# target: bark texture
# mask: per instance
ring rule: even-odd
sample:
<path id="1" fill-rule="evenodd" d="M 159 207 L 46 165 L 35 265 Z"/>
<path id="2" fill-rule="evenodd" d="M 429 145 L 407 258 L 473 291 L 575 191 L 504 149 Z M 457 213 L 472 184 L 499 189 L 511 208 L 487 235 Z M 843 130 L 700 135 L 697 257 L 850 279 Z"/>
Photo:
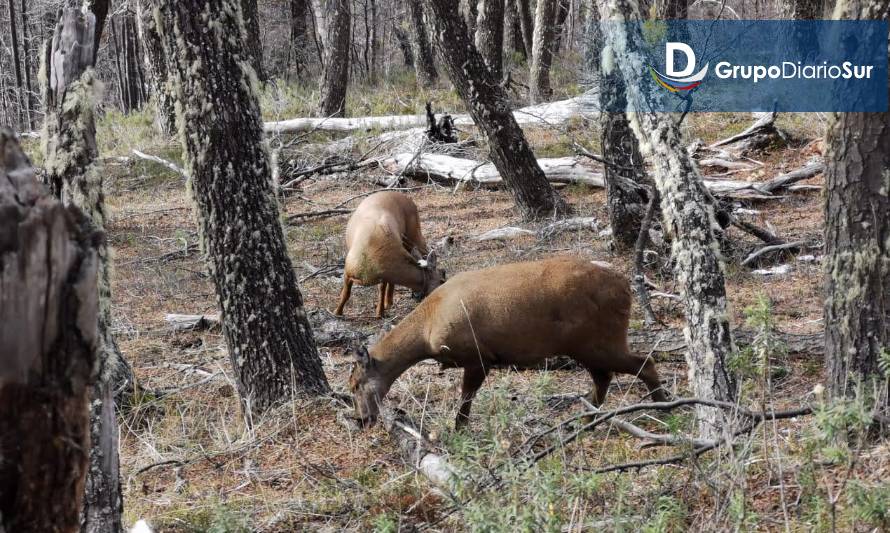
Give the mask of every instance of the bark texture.
<path id="1" fill-rule="evenodd" d="M 550 71 L 555 33 L 555 19 L 558 0 L 538 0 L 535 12 L 532 52 L 532 61 L 529 85 L 529 95 L 532 103 L 537 103 L 546 100 L 551 96 L 550 77 Z"/>
<path id="2" fill-rule="evenodd" d="M 831 392 L 837 396 L 855 393 L 855 383 L 877 381 L 879 385 L 879 403 L 890 409 L 887 376 L 882 376 L 878 365 L 882 350 L 890 351 L 890 113 L 846 113 L 837 115 L 830 126 L 826 176 L 825 239 L 825 324 L 826 363 Z M 848 1 L 842 17 L 857 19 L 887 19 L 890 11 L 890 0 Z"/>
<path id="3" fill-rule="evenodd" d="M 29 130 L 31 125 L 27 125 L 21 120 L 28 115 L 25 111 L 27 106 L 27 96 L 22 77 L 18 32 L 16 20 L 16 9 L 14 0 L 7 0 L 9 19 L 9 33 L 11 40 L 11 48 L 13 60 L 13 67 L 16 86 L 16 95 L 18 110 L 17 116 L 19 126 L 26 126 Z"/>
<path id="4" fill-rule="evenodd" d="M 517 15 L 519 19 L 521 36 L 524 46 L 527 58 L 532 53 L 533 49 L 534 15 L 534 11 L 532 8 L 531 0 L 516 0 Z"/>
<path id="5" fill-rule="evenodd" d="M 478 15 L 475 36 L 475 46 L 481 54 L 486 65 L 494 78 L 499 80 L 503 75 L 503 49 L 505 20 L 504 15 L 504 0 L 480 0 L 478 7 Z"/>
<path id="6" fill-rule="evenodd" d="M 715 219 L 713 198 L 704 186 L 696 166 L 685 149 L 675 117 L 669 114 L 638 111 L 627 115 L 631 126 L 638 138 L 643 152 L 653 163 L 655 182 L 660 194 L 665 230 L 671 234 L 675 276 L 679 283 L 685 308 L 689 382 L 695 396 L 709 399 L 732 400 L 735 390 L 735 380 L 728 370 L 727 363 L 734 349 L 727 311 L 723 266 L 719 254 L 717 234 L 719 227 Z M 662 96 L 660 92 L 643 93 L 653 86 L 645 83 L 645 70 L 635 67 L 646 62 L 636 47 L 643 37 L 627 35 L 626 31 L 640 31 L 629 26 L 610 24 L 603 27 L 606 45 L 603 54 L 604 74 L 610 73 L 610 69 L 620 68 L 625 82 L 626 94 L 633 110 L 647 109 L 646 103 Z M 636 0 L 614 0 L 600 5 L 602 20 L 641 20 Z M 715 436 L 722 425 L 721 415 L 713 409 L 704 408 L 697 411 L 703 436 Z"/>
<path id="7" fill-rule="evenodd" d="M 328 34 L 326 38 L 324 74 L 321 83 L 321 96 L 318 115 L 325 117 L 342 117 L 346 115 L 346 93 L 348 85 L 350 49 L 351 37 L 351 0 L 330 0 L 326 16 L 329 24 L 327 28 Z"/>
<path id="8" fill-rule="evenodd" d="M 411 33 L 412 56 L 418 82 L 423 87 L 432 87 L 438 79 L 438 72 L 435 66 L 433 52 L 424 20 L 424 12 L 421 0 L 408 0 L 408 14 L 410 19 Z"/>
<path id="9" fill-rule="evenodd" d="M 144 52 L 144 65 L 148 84 L 151 90 L 150 98 L 155 109 L 155 124 L 158 130 L 167 137 L 171 137 L 176 130 L 175 115 L 175 103 L 167 83 L 167 65 L 158 29 L 158 22 L 149 8 L 146 0 L 137 0 L 137 15 L 138 29 Z"/>
<path id="10" fill-rule="evenodd" d="M 225 37 L 239 34 L 241 23 L 231 5 L 238 0 L 154 0 L 163 19 L 171 21 L 160 29 L 177 99 L 183 109 L 178 123 L 199 220 L 199 227 L 211 277 L 216 288 L 226 340 L 246 415 L 256 415 L 291 398 L 294 393 L 320 394 L 329 390 L 284 241 L 276 199 L 273 193 L 269 155 L 264 144 L 255 77 L 243 65 L 241 44 Z"/>
<path id="11" fill-rule="evenodd" d="M 263 54 L 262 41 L 259 24 L 259 19 L 258 4 L 257 0 L 241 0 L 240 2 L 245 31 L 242 35 L 249 62 L 254 70 L 257 77 L 260 81 L 266 81 L 266 77 L 263 62 Z"/>
<path id="12" fill-rule="evenodd" d="M 530 219 L 543 217 L 565 211 L 565 205 L 548 182 L 511 111 L 505 91 L 491 75 L 482 58 L 469 39 L 469 34 L 457 8 L 456 0 L 426 0 L 428 8 L 434 17 L 436 45 L 445 64 L 452 82 L 466 104 L 475 123 L 486 135 L 489 142 L 491 159 L 503 178 L 523 216 Z"/>
<path id="13" fill-rule="evenodd" d="M 97 270 L 99 260 L 96 245 L 101 239 L 75 207 L 63 207 L 36 179 L 33 168 L 10 130 L 0 130 L 0 301 L 0 396 L 0 531 L 77 532 L 89 455 L 89 397 L 98 343 L 97 332 L 98 303 Z"/>
<path id="14" fill-rule="evenodd" d="M 656 15 L 658 19 L 684 19 L 688 18 L 688 14 L 689 0 L 660 0 L 656 5 L 657 12 Z M 804 1 L 813 2 L 822 0 L 793 0 L 796 1 Z"/>
<path id="15" fill-rule="evenodd" d="M 66 205 L 74 205 L 84 213 L 96 231 L 104 232 L 105 214 L 103 182 L 103 173 L 99 163 L 95 137 L 95 107 L 102 88 L 92 68 L 95 55 L 93 49 L 96 18 L 91 12 L 73 8 L 65 8 L 56 27 L 51 47 L 47 48 L 43 71 L 42 89 L 46 111 L 43 134 L 46 176 L 53 193 Z M 91 441 L 90 465 L 82 519 L 82 531 L 119 531 L 121 526 L 122 501 L 118 468 L 117 425 L 114 414 L 114 400 L 127 401 L 133 392 L 134 384 L 132 370 L 122 356 L 112 333 L 110 259 L 107 244 L 103 241 L 97 245 L 98 259 L 98 356 L 96 360 L 97 380 L 92 392 L 91 413 Z"/>

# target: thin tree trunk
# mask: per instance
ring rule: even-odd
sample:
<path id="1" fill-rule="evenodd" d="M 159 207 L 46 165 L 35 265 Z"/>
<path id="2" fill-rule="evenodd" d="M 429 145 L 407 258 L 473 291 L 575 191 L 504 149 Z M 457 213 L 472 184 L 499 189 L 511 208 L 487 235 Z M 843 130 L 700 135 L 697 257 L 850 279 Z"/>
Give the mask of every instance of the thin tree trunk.
<path id="1" fill-rule="evenodd" d="M 503 75 L 503 49 L 505 20 L 504 15 L 504 0 L 480 0 L 475 37 L 475 44 L 482 56 L 484 61 L 494 78 L 500 80 Z"/>
<path id="2" fill-rule="evenodd" d="M 520 25 L 521 35 L 524 45 L 526 57 L 531 57 L 533 50 L 534 16 L 534 12 L 532 8 L 531 0 L 515 0 L 517 8 Z"/>
<path id="3" fill-rule="evenodd" d="M 250 64 L 253 68 L 259 81 L 263 82 L 267 81 L 266 75 L 263 64 L 263 48 L 260 30 L 258 4 L 257 0 L 240 0 L 245 32 L 242 37 L 244 40 L 244 44 Z"/>
<path id="4" fill-rule="evenodd" d="M 174 100 L 167 87 L 168 78 L 166 60 L 155 19 L 147 4 L 147 0 L 138 0 L 136 6 L 136 17 L 138 30 L 143 47 L 144 63 L 151 94 L 150 98 L 155 109 L 155 126 L 166 137 L 172 137 L 176 130 Z"/>
<path id="5" fill-rule="evenodd" d="M 291 0 L 290 5 L 291 24 L 290 31 L 290 50 L 293 55 L 295 68 L 297 76 L 301 76 L 306 68 L 308 60 L 307 48 L 309 44 L 308 35 L 308 18 L 310 15 L 310 9 L 309 0 Z"/>
<path id="6" fill-rule="evenodd" d="M 8 0 L 9 24 L 13 62 L 14 77 L 16 84 L 16 98 L 17 108 L 15 121 L 20 130 L 23 126 L 23 117 L 26 116 L 24 111 L 26 106 L 25 92 L 22 79 L 18 32 L 16 18 L 15 4 L 14 0 Z"/>
<path id="7" fill-rule="evenodd" d="M 411 30 L 413 57 L 418 83 L 423 87 L 430 87 L 434 85 L 439 77 L 434 61 L 434 56 L 424 20 L 424 11 L 421 0 L 407 0 Z"/>
<path id="8" fill-rule="evenodd" d="M 29 38 L 28 17 L 28 10 L 26 0 L 21 0 L 22 39 L 24 83 L 25 95 L 24 100 L 25 108 L 26 126 L 29 131 L 34 128 L 35 122 L 32 116 L 32 110 L 34 109 L 31 76 L 31 39 Z"/>
<path id="9" fill-rule="evenodd" d="M 565 24 L 569 14 L 570 7 L 570 0 L 557 0 L 556 10 L 554 20 L 554 42 L 552 49 L 554 54 L 558 54 L 561 49 L 562 43 L 563 33 L 566 32 Z"/>
<path id="10" fill-rule="evenodd" d="M 77 532 L 89 459 L 89 396 L 97 350 L 97 244 L 102 238 L 75 207 L 64 207 L 37 181 L 34 171 L 11 130 L 0 128 L 0 284 L 3 302 L 0 311 L 0 427 L 0 531 Z"/>
<path id="11" fill-rule="evenodd" d="M 380 27 L 376 0 L 369 0 L 371 8 L 371 36 L 370 34 L 371 46 L 370 78 L 372 85 L 376 83 L 379 72 L 379 60 L 381 40 L 379 36 L 379 27 Z"/>
<path id="12" fill-rule="evenodd" d="M 74 205 L 81 209 L 97 231 L 104 232 L 105 213 L 102 169 L 99 164 L 95 136 L 95 94 L 97 81 L 92 67 L 95 24 L 95 15 L 75 8 L 65 8 L 56 29 L 52 47 L 47 49 L 41 82 L 46 112 L 44 123 L 45 165 L 47 180 L 56 196 L 67 205 Z M 103 239 L 98 245 L 98 336 L 97 381 L 92 393 L 91 412 L 91 439 L 90 468 L 87 481 L 81 529 L 86 532 L 116 532 L 121 530 L 122 502 L 118 467 L 117 426 L 113 413 L 115 401 L 127 401 L 134 389 L 132 370 L 121 354 L 111 331 L 111 304 L 110 259 L 107 245 Z M 81 54 L 71 54 L 70 50 L 81 50 Z"/>
<path id="13" fill-rule="evenodd" d="M 831 394 L 837 396 L 854 395 L 859 381 L 866 385 L 865 393 L 877 392 L 876 400 L 884 410 L 890 409 L 887 374 L 882 375 L 879 365 L 882 350 L 890 351 L 890 194 L 890 113 L 846 113 L 836 115 L 830 126 L 826 173 L 825 242 L 825 324 L 825 355 Z M 854 1 L 847 3 L 841 17 L 864 20 L 887 19 L 890 12 L 890 0 Z M 876 384 L 877 391 L 870 388 Z"/>
<path id="14" fill-rule="evenodd" d="M 464 101 L 475 123 L 487 136 L 490 147 L 490 156 L 511 192 L 523 217 L 531 219 L 549 216 L 556 212 L 565 212 L 565 205 L 547 181 L 510 109 L 505 91 L 492 76 L 471 41 L 455 0 L 427 0 L 426 7 L 432 15 L 436 44 L 447 69 L 451 80 Z"/>
<path id="15" fill-rule="evenodd" d="M 404 66 L 413 68 L 415 63 L 412 48 L 412 43 L 405 31 L 398 27 L 395 27 L 393 31 L 399 48 L 402 53 L 404 64 Z"/>
<path id="16" fill-rule="evenodd" d="M 114 47 L 116 74 L 118 86 L 118 98 L 121 110 L 126 112 L 128 98 L 126 96 L 126 89 L 122 67 L 120 48 L 120 42 L 118 38 L 116 25 L 113 16 L 110 22 L 111 36 L 113 41 Z"/>
<path id="17" fill-rule="evenodd" d="M 330 25 L 328 29 L 330 33 L 326 40 L 328 44 L 323 77 L 321 83 L 321 96 L 318 114 L 324 117 L 344 117 L 346 113 L 346 95 L 349 78 L 351 28 L 351 0 L 331 0 L 328 13 Z"/>
<path id="18" fill-rule="evenodd" d="M 264 141 L 257 96 L 251 85 L 251 78 L 240 65 L 241 43 L 226 37 L 241 34 L 243 25 L 233 8 L 236 0 L 154 0 L 164 23 L 160 29 L 177 99 L 182 109 L 180 128 L 209 270 L 216 288 L 224 332 L 247 420 L 299 394 L 319 395 L 329 391 L 281 229 L 278 206 L 272 186 L 272 172 Z"/>
<path id="19" fill-rule="evenodd" d="M 547 100 L 551 95 L 550 79 L 549 78 L 552 59 L 552 49 L 555 32 L 555 15 L 557 0 L 538 0 L 535 15 L 532 54 L 532 61 L 529 88 L 531 104 Z"/>
<path id="20" fill-rule="evenodd" d="M 635 67 L 646 62 L 637 45 L 644 40 L 633 25 L 608 24 L 603 26 L 606 48 L 603 52 L 614 54 L 602 62 L 622 71 L 629 108 L 638 111 L 627 114 L 632 128 L 639 139 L 641 148 L 653 165 L 656 185 L 660 193 L 665 230 L 671 235 L 675 274 L 684 304 L 687 325 L 684 331 L 689 349 L 686 355 L 690 386 L 695 397 L 731 401 L 735 392 L 735 381 L 727 366 L 734 349 L 728 317 L 723 266 L 720 260 L 713 198 L 704 186 L 695 164 L 686 150 L 675 117 L 670 114 L 644 111 L 649 103 L 662 96 L 658 89 L 647 83 L 645 70 Z M 601 20 L 641 21 L 636 0 L 611 0 L 600 4 Z M 716 409 L 704 408 L 697 411 L 702 435 L 709 439 L 719 434 L 725 421 Z"/>

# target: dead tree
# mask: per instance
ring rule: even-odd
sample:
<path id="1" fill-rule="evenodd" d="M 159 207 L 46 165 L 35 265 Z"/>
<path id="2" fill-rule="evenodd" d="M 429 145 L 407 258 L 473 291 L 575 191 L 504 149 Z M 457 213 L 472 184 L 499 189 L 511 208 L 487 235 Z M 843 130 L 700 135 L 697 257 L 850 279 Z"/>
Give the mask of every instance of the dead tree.
<path id="1" fill-rule="evenodd" d="M 408 0 L 408 15 L 410 20 L 411 34 L 411 42 L 413 53 L 413 59 L 418 83 L 423 87 L 431 87 L 436 83 L 438 76 L 434 61 L 434 56 L 424 20 L 423 6 L 420 0 Z"/>
<path id="2" fill-rule="evenodd" d="M 501 79 L 503 75 L 503 46 L 505 30 L 504 7 L 505 0 L 479 0 L 478 13 L 475 37 L 475 44 L 494 79 Z"/>
<path id="3" fill-rule="evenodd" d="M 512 113 L 508 106 L 508 98 L 505 91 L 491 75 L 482 58 L 470 40 L 468 31 L 458 10 L 456 0 L 426 0 L 426 5 L 432 15 L 435 31 L 436 45 L 445 64 L 452 82 L 468 108 L 475 123 L 487 136 L 490 147 L 490 157 L 504 179 L 522 215 L 530 219 L 545 217 L 565 210 L 565 205 L 548 182 Z"/>
<path id="4" fill-rule="evenodd" d="M 329 0 L 327 16 L 329 23 L 326 41 L 324 74 L 321 83 L 321 96 L 318 114 L 323 117 L 342 117 L 346 115 L 346 93 L 348 84 L 351 35 L 351 0 Z"/>
<path id="5" fill-rule="evenodd" d="M 95 97 L 97 82 L 93 68 L 93 47 L 96 16 L 76 8 L 65 8 L 56 27 L 51 46 L 47 48 L 41 83 L 45 108 L 44 137 L 46 178 L 53 192 L 64 204 L 78 206 L 98 232 L 104 231 L 105 212 L 102 170 L 99 163 L 95 135 Z M 114 414 L 115 395 L 120 402 L 132 394 L 134 386 L 132 370 L 122 356 L 112 333 L 110 263 L 108 246 L 103 242 L 98 245 L 98 334 L 97 381 L 92 393 L 91 412 L 91 440 L 90 467 L 84 500 L 83 531 L 120 531 L 122 504 L 118 467 L 117 424 Z"/>
<path id="6" fill-rule="evenodd" d="M 3 127 L 0 131 L 0 301 L 0 400 L 0 531 L 78 531 L 85 479 L 89 462 L 90 433 L 89 404 L 97 346 L 98 291 L 97 287 L 98 243 L 102 239 L 76 207 L 63 207 L 36 179 L 34 170 L 11 131 Z"/>
<path id="7" fill-rule="evenodd" d="M 172 136 L 176 130 L 174 100 L 167 87 L 167 66 L 155 19 L 145 0 L 138 0 L 136 6 L 136 17 L 140 39 L 143 45 L 144 59 L 144 66 L 148 83 L 151 89 L 151 100 L 155 109 L 155 125 L 162 134 L 168 137 Z"/>
<path id="8" fill-rule="evenodd" d="M 31 126 L 22 120 L 27 116 L 25 110 L 27 106 L 26 93 L 22 77 L 17 23 L 16 18 L 15 4 L 14 0 L 8 0 L 9 24 L 9 32 L 11 40 L 11 48 L 13 60 L 13 67 L 16 86 L 16 102 L 17 108 L 16 115 L 16 119 L 19 125 L 27 127 L 30 131 Z"/>
<path id="9" fill-rule="evenodd" d="M 234 8 L 238 0 L 152 0 L 164 22 L 160 28 L 175 95 L 182 110 L 180 128 L 184 149 L 210 274 L 214 282 L 221 311 L 223 330 L 247 419 L 300 394 L 322 394 L 329 390 L 286 248 L 272 182 L 269 155 L 265 148 L 259 106 L 251 72 L 242 68 L 244 52 L 240 42 L 227 38 L 242 33 L 242 23 Z"/>
<path id="10" fill-rule="evenodd" d="M 645 79 L 645 71 L 634 67 L 645 62 L 638 43 L 645 42 L 634 25 L 608 24 L 603 26 L 606 46 L 604 53 L 614 54 L 602 63 L 619 67 L 625 83 L 629 108 L 636 111 L 627 115 L 632 128 L 639 140 L 641 148 L 653 165 L 655 182 L 660 194 L 664 225 L 672 240 L 675 277 L 679 283 L 686 316 L 687 358 L 690 385 L 695 395 L 704 399 L 730 400 L 735 396 L 735 381 L 728 368 L 728 361 L 734 350 L 733 341 L 728 317 L 723 267 L 719 254 L 713 198 L 705 187 L 694 162 L 686 151 L 675 117 L 669 114 L 650 112 L 648 104 L 663 95 Z M 640 17 L 636 0 L 613 0 L 600 4 L 601 20 L 638 21 Z M 697 410 L 703 435 L 710 436 L 717 434 L 723 424 L 720 412 L 703 406 Z"/>
<path id="11" fill-rule="evenodd" d="M 831 392 L 838 396 L 854 394 L 856 382 L 876 382 L 880 385 L 878 402 L 886 409 L 890 408 L 890 395 L 886 376 L 879 367 L 882 350 L 890 352 L 890 195 L 890 172 L 890 113 L 839 113 L 830 127 L 826 174 L 825 243 L 825 323 L 832 326 L 825 329 L 826 361 Z M 841 16 L 854 19 L 886 19 L 890 13 L 890 0 L 861 0 L 848 2 Z"/>
<path id="12" fill-rule="evenodd" d="M 245 32 L 242 37 L 248 57 L 249 63 L 253 68 L 259 81 L 266 81 L 266 76 L 263 64 L 263 54 L 262 41 L 260 32 L 259 19 L 258 4 L 257 0 L 241 0 L 240 2 Z"/>
<path id="13" fill-rule="evenodd" d="M 538 0 L 535 14 L 532 53 L 532 61 L 529 85 L 529 94 L 531 103 L 536 103 L 547 100 L 551 95 L 550 72 L 555 32 L 555 20 L 557 4 L 557 0 Z"/>

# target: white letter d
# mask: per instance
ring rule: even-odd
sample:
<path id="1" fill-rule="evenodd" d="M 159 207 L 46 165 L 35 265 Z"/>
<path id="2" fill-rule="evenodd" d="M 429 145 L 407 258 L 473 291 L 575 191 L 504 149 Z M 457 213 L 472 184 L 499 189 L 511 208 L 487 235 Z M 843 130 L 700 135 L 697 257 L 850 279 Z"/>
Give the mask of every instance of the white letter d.
<path id="1" fill-rule="evenodd" d="M 691 75 L 694 70 L 696 62 L 695 54 L 689 45 L 679 42 L 666 42 L 666 70 L 665 75 L 673 77 L 682 77 Z M 686 67 L 681 71 L 675 71 L 674 66 L 675 51 L 683 52 L 686 56 Z"/>

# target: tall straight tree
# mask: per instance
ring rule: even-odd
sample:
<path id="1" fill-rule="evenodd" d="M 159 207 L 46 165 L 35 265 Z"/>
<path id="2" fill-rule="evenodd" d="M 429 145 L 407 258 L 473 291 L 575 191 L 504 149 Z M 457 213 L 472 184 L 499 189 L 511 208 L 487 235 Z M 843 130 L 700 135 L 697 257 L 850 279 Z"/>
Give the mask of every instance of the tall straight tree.
<path id="1" fill-rule="evenodd" d="M 459 12 L 456 0 L 426 0 L 426 7 L 432 15 L 436 44 L 451 80 L 468 108 L 475 123 L 487 136 L 490 148 L 490 157 L 506 183 L 520 211 L 525 218 L 534 219 L 565 211 L 565 204 L 548 182 L 509 107 L 506 93 L 489 71 L 478 51 L 470 40 L 467 28 Z"/>
<path id="2" fill-rule="evenodd" d="M 839 113 L 830 125 L 826 175 L 825 292 L 825 337 L 825 352 L 831 392 L 837 396 L 853 394 L 857 382 L 879 382 L 881 387 L 879 402 L 885 410 L 890 409 L 890 394 L 886 377 L 881 375 L 879 364 L 882 352 L 890 353 L 890 113 Z M 841 18 L 870 20 L 890 18 L 890 0 L 847 0 L 834 14 Z"/>
<path id="3" fill-rule="evenodd" d="M 21 0 L 21 4 L 22 40 L 21 38 L 23 52 L 22 57 L 22 62 L 25 92 L 24 98 L 27 129 L 34 129 L 35 122 L 32 116 L 32 111 L 34 107 L 33 102 L 31 74 L 32 69 L 31 64 L 31 40 L 29 36 L 28 11 L 28 2 Z"/>
<path id="4" fill-rule="evenodd" d="M 266 81 L 266 76 L 263 64 L 263 45 L 261 37 L 258 4 L 257 0 L 242 0 L 240 1 L 245 30 L 244 39 L 245 46 L 249 61 L 255 72 L 257 77 L 261 81 Z"/>
<path id="5" fill-rule="evenodd" d="M 550 74 L 555 33 L 555 19 L 558 0 L 538 0 L 535 12 L 532 52 L 532 61 L 529 85 L 529 95 L 532 103 L 540 102 L 547 99 L 551 95 Z"/>
<path id="6" fill-rule="evenodd" d="M 175 117 L 174 100 L 167 86 L 167 65 L 155 18 L 147 4 L 147 0 L 137 0 L 136 7 L 136 19 L 144 56 L 144 63 L 148 84 L 151 89 L 151 100 L 155 109 L 155 124 L 158 130 L 167 137 L 171 137 L 175 131 Z"/>
<path id="7" fill-rule="evenodd" d="M 291 398 L 294 393 L 319 394 L 329 391 L 279 222 L 279 211 L 273 188 L 269 154 L 265 146 L 254 75 L 243 66 L 247 53 L 241 41 L 227 37 L 244 33 L 235 0 L 152 0 L 163 23 L 159 26 L 173 86 L 180 110 L 178 125 L 198 217 L 201 237 L 221 311 L 223 330 L 247 419 Z"/>
<path id="8" fill-rule="evenodd" d="M 309 28 L 308 23 L 311 13 L 310 0 L 290 0 L 290 31 L 288 52 L 289 64 L 292 57 L 297 76 L 301 76 L 307 65 L 308 58 L 307 47 L 309 44 L 308 34 Z"/>
<path id="9" fill-rule="evenodd" d="M 520 30 L 527 58 L 533 54 L 534 12 L 533 5 L 530 0 L 516 0 L 517 15 L 520 23 Z"/>
<path id="10" fill-rule="evenodd" d="M 653 165 L 655 182 L 660 194 L 665 229 L 671 236 L 674 271 L 685 307 L 686 325 L 684 329 L 688 350 L 686 355 L 690 385 L 695 396 L 706 399 L 731 400 L 735 394 L 735 381 L 728 368 L 729 357 L 735 352 L 728 316 L 723 267 L 719 253 L 713 198 L 704 186 L 697 167 L 686 150 L 675 117 L 670 114 L 651 112 L 648 104 L 663 96 L 657 87 L 646 83 L 646 71 L 635 66 L 646 63 L 644 56 L 637 47 L 643 40 L 638 28 L 631 25 L 609 24 L 603 26 L 605 41 L 603 64 L 605 73 L 610 69 L 619 68 L 624 80 L 629 107 L 628 118 L 644 152 Z M 641 21 L 637 0 L 611 0 L 600 3 L 601 20 Z M 703 436 L 713 437 L 720 433 L 723 420 L 719 411 L 711 408 L 699 408 L 697 412 Z"/>
<path id="11" fill-rule="evenodd" d="M 475 36 L 475 44 L 482 56 L 492 75 L 497 79 L 501 79 L 503 72 L 503 46 L 505 31 L 504 0 L 480 0 L 478 8 L 478 15 Z"/>
<path id="12" fill-rule="evenodd" d="M 14 0 L 8 0 L 9 28 L 9 33 L 11 40 L 11 48 L 13 60 L 14 77 L 16 84 L 16 106 L 17 104 L 16 119 L 17 123 L 20 127 L 25 125 L 29 130 L 31 125 L 23 122 L 22 118 L 26 116 L 25 110 L 27 101 L 26 98 L 26 93 L 22 77 L 20 54 L 20 45 L 18 35 L 18 29 L 16 19 L 16 9 Z"/>
<path id="13" fill-rule="evenodd" d="M 434 62 L 434 57 L 424 18 L 423 6 L 420 0 L 408 0 L 408 15 L 410 20 L 413 57 L 418 83 L 423 87 L 431 87 L 437 82 L 438 74 Z"/>
<path id="14" fill-rule="evenodd" d="M 77 206 L 88 218 L 96 231 L 104 232 L 105 217 L 103 172 L 98 157 L 95 135 L 95 98 L 99 84 L 93 69 L 96 17 L 91 11 L 82 11 L 80 7 L 67 7 L 62 10 L 51 44 L 46 47 L 41 84 L 45 109 L 43 136 L 46 178 L 53 192 L 64 204 Z M 110 253 L 107 245 L 103 240 L 97 247 L 99 257 L 98 284 L 98 335 L 97 380 L 93 390 L 91 406 L 91 440 L 90 465 L 86 483 L 82 530 L 88 532 L 116 532 L 121 530 L 122 497 L 120 485 L 115 396 L 123 400 L 134 388 L 132 370 L 122 356 L 111 330 L 111 276 Z"/>
<path id="15" fill-rule="evenodd" d="M 321 83 L 321 96 L 318 114 L 324 117 L 342 117 L 346 115 L 346 94 L 349 78 L 349 64 L 351 40 L 351 0 L 329 0 L 327 16 L 328 21 L 325 54 L 324 72 Z"/>

